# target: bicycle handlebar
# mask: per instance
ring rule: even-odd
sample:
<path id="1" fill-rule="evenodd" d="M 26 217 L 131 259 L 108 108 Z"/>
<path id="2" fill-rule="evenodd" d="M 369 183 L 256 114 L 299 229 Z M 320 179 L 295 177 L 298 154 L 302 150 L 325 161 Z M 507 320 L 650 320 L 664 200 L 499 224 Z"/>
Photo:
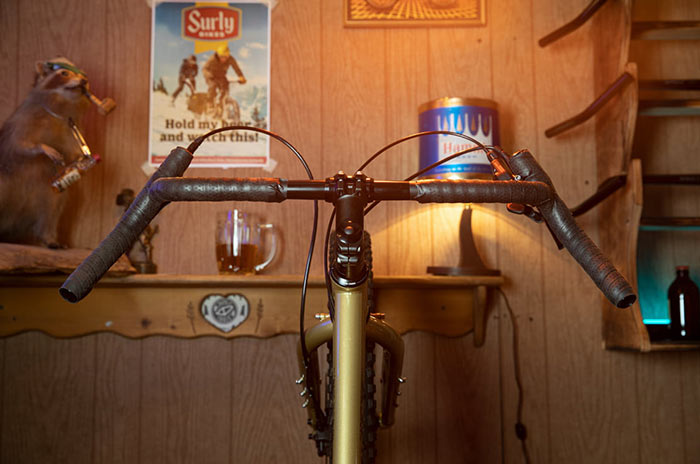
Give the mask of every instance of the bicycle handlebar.
<path id="1" fill-rule="evenodd" d="M 62 297 L 66 300 L 73 303 L 80 300 L 89 293 L 94 285 L 109 269 L 130 247 L 150 222 L 165 205 L 148 193 L 150 188 L 157 179 L 165 177 L 180 177 L 194 158 L 186 149 L 179 147 L 174 149 L 148 181 L 142 190 L 133 201 L 116 226 L 98 246 L 76 269 L 63 284 L 59 291 Z"/>
<path id="2" fill-rule="evenodd" d="M 621 308 L 630 307 L 636 300 L 636 295 L 629 284 L 582 229 L 577 224 L 570 210 L 558 195 L 550 178 L 528 151 L 519 151 L 510 158 L 510 166 L 516 174 L 520 175 L 523 180 L 544 182 L 551 188 L 551 198 L 542 203 L 537 205 L 544 219 L 560 242 L 588 274 L 601 291 L 612 303 Z"/>
<path id="3" fill-rule="evenodd" d="M 339 188 L 352 184 L 353 179 L 344 176 L 323 180 L 311 180 L 299 181 L 269 178 L 207 179 L 181 177 L 193 158 L 186 149 L 179 147 L 172 151 L 133 202 L 114 229 L 66 280 L 60 290 L 62 297 L 70 302 L 77 302 L 86 296 L 94 285 L 132 244 L 158 212 L 171 201 L 238 201 L 279 202 L 291 199 L 312 199 L 332 201 L 341 194 Z M 372 181 L 368 183 L 370 200 L 413 200 L 422 203 L 465 203 L 469 202 L 518 203 L 536 206 L 557 237 L 610 301 L 621 309 L 630 305 L 637 299 L 632 288 L 575 222 L 569 210 L 557 194 L 550 179 L 529 152 L 522 151 L 514 154 L 510 161 L 513 172 L 522 178 L 517 181 L 452 180 L 425 180 L 408 182 L 394 181 Z"/>

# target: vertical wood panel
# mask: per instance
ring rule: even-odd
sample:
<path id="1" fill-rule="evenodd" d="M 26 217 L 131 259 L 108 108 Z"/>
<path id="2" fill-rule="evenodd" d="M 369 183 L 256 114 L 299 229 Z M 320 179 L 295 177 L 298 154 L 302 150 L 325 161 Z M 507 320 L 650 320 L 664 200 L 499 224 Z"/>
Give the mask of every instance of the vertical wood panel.
<path id="1" fill-rule="evenodd" d="M 20 101 L 17 66 L 9 67 L 13 63 L 17 64 L 17 46 L 19 38 L 18 20 L 19 0 L 11 0 L 0 3 L 0 27 L 4 32 L 3 39 L 0 43 L 0 63 L 7 71 L 0 74 L 0 86 L 3 90 L 0 94 L 0 121 L 4 122 L 12 113 Z M 0 384 L 0 437 L 3 437 L 4 397 L 4 385 L 6 385 L 5 368 L 5 349 L 6 343 L 4 339 L 0 343 Z M 3 451 L 0 447 L 0 462 Z"/>
<path id="2" fill-rule="evenodd" d="M 491 99 L 493 95 L 492 84 L 492 67 L 490 49 L 490 28 L 434 28 L 429 30 L 429 61 L 428 68 L 430 73 L 429 92 L 429 100 L 448 96 L 484 98 Z M 436 205 L 432 207 L 433 243 L 433 265 L 446 266 L 456 265 L 459 254 L 458 237 L 458 229 L 459 219 L 463 205 Z M 473 216 L 475 235 L 483 235 L 492 223 L 484 217 L 483 206 L 479 206 Z M 490 256 L 483 256 L 486 263 L 490 264 L 489 258 L 495 248 L 486 245 L 487 239 L 477 239 L 477 245 L 482 254 L 487 251 Z"/>
<path id="3" fill-rule="evenodd" d="M 385 432 L 380 432 L 378 440 L 378 462 L 411 463 L 433 462 L 435 458 L 435 429 L 436 423 L 435 402 L 435 381 L 433 361 L 434 357 L 435 335 L 415 332 L 404 337 L 405 351 L 403 375 L 409 381 L 403 385 L 395 425 Z M 386 31 L 387 51 L 386 97 L 387 101 L 387 143 L 418 131 L 418 106 L 428 101 L 428 33 L 426 29 L 411 30 L 394 29 Z M 432 245 L 429 207 L 406 202 L 386 202 L 381 208 L 385 208 L 388 217 L 386 235 L 388 239 L 386 252 L 391 258 L 388 264 L 388 273 L 395 275 L 419 275 L 425 273 L 427 264 L 431 261 Z M 418 169 L 418 141 L 409 141 L 391 150 L 385 155 L 389 179 L 404 179 Z"/>
<path id="4" fill-rule="evenodd" d="M 272 14 L 271 57 L 272 61 L 270 90 L 271 106 L 271 129 L 289 140 L 304 156 L 316 178 L 323 178 L 330 174 L 322 170 L 321 135 L 322 118 L 321 113 L 321 1 L 279 1 Z M 282 254 L 270 272 L 293 274 L 302 274 L 306 259 L 313 215 L 311 202 L 288 202 L 281 205 L 263 206 L 268 212 L 269 218 L 280 225 L 284 238 Z M 306 174 L 295 156 L 279 143 L 275 142 L 271 144 L 271 156 L 279 163 L 271 175 L 288 178 L 306 178 Z M 322 237 L 325 230 L 321 220 L 316 240 L 317 246 L 314 257 L 313 274 L 322 274 Z M 325 205 L 321 203 L 319 207 L 323 209 Z"/>
<path id="5" fill-rule="evenodd" d="M 549 420 L 548 452 L 549 462 L 576 461 L 578 456 L 588 456 L 591 461 L 601 462 L 593 444 L 600 436 L 590 430 L 593 425 L 585 410 L 595 406 L 590 389 L 593 361 L 585 366 L 579 364 L 588 357 L 597 358 L 599 349 L 595 318 L 599 318 L 597 299 L 584 296 L 581 302 L 581 287 L 591 289 L 592 285 L 584 281 L 584 277 L 568 255 L 556 252 L 556 247 L 546 235 L 542 242 L 543 266 L 541 274 L 546 355 L 546 381 Z M 591 124 L 580 126 L 554 139 L 546 139 L 542 131 L 584 109 L 593 98 L 592 65 L 592 51 L 586 36 L 590 26 L 586 26 L 544 49 L 535 46 L 535 92 L 536 100 L 538 160 L 551 177 L 564 201 L 574 203 L 587 193 L 581 185 L 584 179 L 593 187 L 595 183 L 595 146 L 591 143 L 594 132 Z M 533 1 L 533 39 L 537 40 L 571 19 L 573 12 L 580 11 L 584 5 L 579 1 L 554 2 L 550 1 Z M 592 290 L 584 293 L 592 296 Z"/>
<path id="6" fill-rule="evenodd" d="M 76 29 L 76 36 L 70 38 L 80 44 L 79 55 L 69 57 L 85 70 L 90 80 L 90 88 L 100 98 L 111 97 L 110 74 L 108 64 L 112 58 L 107 49 L 108 25 L 111 19 L 107 13 L 108 1 L 90 2 L 87 7 L 84 2 L 77 2 L 77 5 L 65 5 L 66 11 L 75 11 L 70 15 L 65 15 L 67 22 L 62 27 Z M 76 184 L 71 196 L 61 223 L 69 246 L 86 248 L 96 246 L 99 242 L 97 238 L 104 234 L 103 220 L 105 213 L 103 205 L 108 192 L 103 188 L 112 171 L 98 164 Z M 112 114 L 104 116 L 99 113 L 95 105 L 92 105 L 85 120 L 84 133 L 92 152 L 104 157 L 115 157 L 119 155 L 106 150 L 106 131 L 111 121 Z M 74 27 L 76 22 L 82 26 L 78 28 Z M 84 60 L 86 65 L 80 64 Z"/>
<path id="7" fill-rule="evenodd" d="M 118 463 L 129 464 L 139 462 L 139 443 L 141 432 L 139 411 L 141 404 L 141 345 L 141 341 L 127 339 L 113 334 L 99 334 L 94 337 L 96 345 L 95 388 L 95 417 L 92 433 L 94 440 L 93 463 Z"/>
<path id="8" fill-rule="evenodd" d="M 684 429 L 682 408 L 683 404 L 679 353 L 654 353 L 638 359 L 638 375 L 637 396 L 639 400 L 640 463 L 655 463 L 662 462 L 670 464 L 685 462 L 684 450 L 685 440 L 685 433 L 678 433 Z"/>
<path id="9" fill-rule="evenodd" d="M 390 142 L 418 131 L 418 107 L 428 101 L 428 33 L 426 29 L 413 30 L 393 29 L 386 32 L 387 49 L 386 98 L 386 143 Z M 431 236 L 429 207 L 411 202 L 386 202 L 380 208 L 384 208 L 388 215 L 387 230 L 388 241 L 386 250 L 392 257 L 388 266 L 388 274 L 401 275 L 418 275 L 426 272 L 426 264 L 431 258 Z M 417 139 L 402 144 L 385 153 L 388 178 L 393 179 L 405 179 L 419 169 L 419 143 Z"/>
<path id="10" fill-rule="evenodd" d="M 436 367 L 433 363 L 435 348 L 435 335 L 415 332 L 405 335 L 405 354 L 403 375 L 408 380 L 401 387 L 401 395 L 398 400 L 395 425 L 387 430 L 379 432 L 377 446 L 379 463 L 415 464 L 438 462 L 437 457 L 437 413 L 435 399 L 437 382 Z"/>
<path id="11" fill-rule="evenodd" d="M 4 453 L 5 444 L 2 438 L 4 435 L 4 415 L 5 387 L 7 384 L 7 379 L 5 369 L 5 351 L 6 342 L 3 338 L 0 342 L 0 462 L 2 462 L 2 457 Z"/>
<path id="12" fill-rule="evenodd" d="M 543 304 L 542 267 L 542 246 L 550 246 L 550 239 L 544 227 L 519 216 L 509 215 L 501 208 L 497 224 L 497 237 L 499 245 L 498 266 L 506 276 L 511 276 L 503 289 L 512 305 L 518 328 L 518 347 L 523 393 L 523 422 L 528 429 L 527 446 L 532 462 L 549 463 L 549 422 L 545 317 Z M 509 153 L 527 147 L 538 160 L 540 156 L 537 134 L 543 129 L 537 126 L 535 102 L 534 48 L 537 38 L 533 36 L 532 0 L 517 1 L 492 1 L 492 27 L 499 32 L 492 42 L 494 97 L 500 105 L 502 147 Z M 512 325 L 502 297 L 494 292 L 492 297 L 498 304 L 501 356 L 501 395 L 504 462 L 521 462 L 523 453 L 521 445 L 514 432 L 518 395 L 514 374 L 513 356 Z"/>
<path id="13" fill-rule="evenodd" d="M 0 77 L 0 81 L 3 91 L 0 95 L 0 121 L 5 121 L 12 113 L 24 96 L 19 94 L 20 87 L 23 91 L 29 87 L 19 86 L 18 79 L 18 61 L 19 23 L 18 18 L 19 0 L 11 0 L 0 3 L 0 25 L 3 31 L 3 39 L 0 43 L 0 60 L 5 70 Z"/>
<path id="14" fill-rule="evenodd" d="M 107 1 L 106 8 L 107 19 L 106 24 L 107 32 L 104 79 L 97 83 L 95 91 L 100 98 L 109 96 L 115 100 L 117 107 L 105 118 L 104 132 L 105 146 L 102 161 L 98 167 L 103 174 L 100 203 L 101 218 L 98 235 L 91 238 L 91 242 L 86 244 L 93 247 L 115 226 L 124 209 L 116 204 L 116 196 L 127 187 L 139 193 L 147 179 L 140 166 L 147 160 L 149 81 L 150 57 L 150 30 L 151 12 L 146 2 L 138 0 Z M 157 253 L 163 251 L 162 234 L 157 234 L 153 241 Z M 162 268 L 163 263 L 157 256 L 154 260 Z"/>
<path id="15" fill-rule="evenodd" d="M 626 462 L 637 453 L 637 438 L 633 434 L 617 435 L 616 431 L 634 424 L 635 399 L 628 392 L 633 391 L 634 367 L 618 354 L 604 353 L 600 347 L 601 326 L 598 293 L 588 277 L 569 256 L 557 252 L 550 240 L 543 241 L 544 260 L 543 277 L 549 399 L 550 429 L 550 461 L 557 462 L 579 459 L 594 462 Z M 565 202 L 575 204 L 591 194 L 597 183 L 596 173 L 595 124 L 590 121 L 552 139 L 545 138 L 541 131 L 583 110 L 594 98 L 593 52 L 590 23 L 556 43 L 544 49 L 537 48 L 535 53 L 539 159 L 552 178 Z M 533 16 L 535 38 L 540 38 L 571 19 L 572 13 L 583 9 L 585 2 L 572 0 L 566 2 L 536 1 Z M 596 241 L 595 214 L 590 213 L 579 222 Z"/>
<path id="16" fill-rule="evenodd" d="M 231 374 L 232 392 L 231 408 L 232 426 L 228 439 L 231 445 L 231 461 L 236 462 L 321 462 L 316 456 L 315 443 L 307 438 L 311 430 L 306 423 L 306 412 L 301 406 L 303 399 L 299 394 L 302 389 L 294 382 L 299 376 L 296 358 L 297 336 L 286 335 L 263 340 L 251 339 L 234 340 L 234 356 Z"/>
<path id="17" fill-rule="evenodd" d="M 142 384 L 141 417 L 140 462 L 157 463 L 215 463 L 229 461 L 232 418 L 230 413 L 233 393 L 231 380 L 232 354 L 231 342 L 223 339 L 205 338 L 186 340 L 159 337 L 142 340 L 142 365 L 141 380 Z"/>
<path id="18" fill-rule="evenodd" d="M 700 430 L 700 414 L 697 413 L 700 409 L 700 353 L 681 353 L 680 369 L 682 378 L 682 396 L 683 426 L 685 463 L 688 464 L 700 462 L 700 447 L 697 442 L 697 431 Z"/>
<path id="19" fill-rule="evenodd" d="M 322 159 L 320 166 L 325 175 L 331 175 L 340 169 L 350 175 L 372 154 L 386 143 L 386 86 L 385 33 L 380 29 L 352 29 L 343 27 L 342 2 L 324 2 L 322 8 L 322 118 Z M 389 260 L 387 253 L 387 236 L 377 232 L 373 237 L 373 264 L 375 274 L 386 274 Z M 385 208 L 378 208 L 366 218 L 365 226 L 370 233 L 386 229 L 387 215 Z M 386 159 L 375 161 L 367 171 L 375 178 L 384 178 L 386 174 Z"/>
<path id="20" fill-rule="evenodd" d="M 499 390 L 498 347 L 498 331 L 494 319 L 490 318 L 485 346 L 476 349 L 471 336 L 454 339 L 437 338 L 435 351 L 437 424 L 437 462 L 456 462 L 466 460 L 477 462 L 497 462 L 501 456 L 501 429 L 498 398 L 486 392 Z M 491 37 L 490 28 L 435 29 L 429 30 L 429 99 L 450 96 L 493 98 L 490 44 Z M 434 265 L 455 265 L 458 254 L 458 226 L 462 205 L 436 205 L 432 209 Z M 492 207 L 476 206 L 473 218 L 477 245 L 487 265 L 494 263 L 495 243 L 489 233 L 495 227 Z"/>
<path id="21" fill-rule="evenodd" d="M 5 368 L 3 388 L 2 435 L 0 439 L 0 461 L 10 463 L 60 462 L 90 462 L 93 444 L 92 437 L 94 413 L 95 363 L 95 340 L 91 337 L 59 341 L 33 331 L 6 340 Z"/>
<path id="22" fill-rule="evenodd" d="M 241 340 L 235 342 L 232 376 L 233 394 L 232 400 L 231 459 L 235 462 L 270 461 L 317 462 L 314 442 L 306 438 L 311 429 L 306 425 L 306 416 L 293 380 L 297 378 L 296 347 L 297 336 L 286 336 L 265 340 Z M 280 2 L 273 11 L 272 22 L 271 129 L 286 138 L 300 150 L 317 179 L 330 175 L 323 170 L 322 135 L 322 108 L 321 3 L 298 2 Z M 308 240 L 312 218 L 310 202 L 290 202 L 279 206 L 264 206 L 267 212 L 282 229 L 283 239 L 283 254 L 271 272 L 302 274 L 308 248 Z M 274 141 L 271 145 L 271 157 L 279 163 L 272 175 L 290 178 L 305 178 L 306 174 L 292 153 Z M 312 272 L 321 274 L 324 222 L 320 219 Z M 307 311 L 322 311 L 323 308 L 308 307 Z"/>
<path id="23" fill-rule="evenodd" d="M 500 397 L 493 393 L 499 391 L 498 346 L 498 326 L 494 316 L 489 317 L 485 344 L 477 349 L 473 347 L 473 338 L 470 336 L 452 339 L 437 338 L 435 352 L 435 364 L 437 423 L 436 431 L 437 457 L 436 462 L 500 462 L 502 452 L 500 410 Z"/>
<path id="24" fill-rule="evenodd" d="M 700 402 L 696 393 L 699 389 L 697 379 L 697 353 L 668 354 L 661 353 L 639 359 L 637 385 L 640 415 L 639 433 L 642 446 L 642 462 L 700 462 L 700 452 L 694 432 L 698 426 L 698 410 Z M 640 117 L 634 145 L 635 155 L 641 158 L 644 174 L 667 173 L 696 173 L 700 165 L 695 157 L 689 155 L 700 143 L 700 122 L 695 118 L 671 117 L 658 118 Z M 669 79 L 698 78 L 700 53 L 694 41 L 634 41 L 631 46 L 631 58 L 638 63 L 640 79 Z M 665 232 L 652 234 L 647 239 L 648 249 L 642 249 L 645 257 L 638 265 L 652 265 L 664 291 L 674 278 L 674 265 L 685 264 L 691 265 L 691 277 L 698 283 L 700 255 L 697 245 L 697 232 Z M 644 203 L 643 216 L 700 216 L 700 198 L 695 187 L 646 186 L 644 190 Z M 634 3 L 634 20 L 700 20 L 700 3 L 677 0 L 661 3 L 643 0 Z M 681 98 L 686 95 L 673 93 L 662 96 L 668 98 Z M 641 98 L 655 98 L 654 93 L 644 92 Z"/>

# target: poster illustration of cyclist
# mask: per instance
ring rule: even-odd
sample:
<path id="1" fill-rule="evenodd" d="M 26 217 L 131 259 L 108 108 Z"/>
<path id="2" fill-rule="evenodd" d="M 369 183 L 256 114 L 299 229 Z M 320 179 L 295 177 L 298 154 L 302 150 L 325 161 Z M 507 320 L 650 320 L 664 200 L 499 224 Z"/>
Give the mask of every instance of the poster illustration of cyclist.
<path id="1" fill-rule="evenodd" d="M 150 119 L 150 145 L 149 164 L 158 166 L 176 146 L 187 146 L 195 138 L 214 129 L 231 125 L 243 125 L 267 129 L 269 124 L 270 15 L 269 6 L 266 1 L 210 2 L 157 1 L 153 3 Z M 228 131 L 214 135 L 205 141 L 195 154 L 191 167 L 264 167 L 269 161 L 269 138 L 253 131 Z"/>

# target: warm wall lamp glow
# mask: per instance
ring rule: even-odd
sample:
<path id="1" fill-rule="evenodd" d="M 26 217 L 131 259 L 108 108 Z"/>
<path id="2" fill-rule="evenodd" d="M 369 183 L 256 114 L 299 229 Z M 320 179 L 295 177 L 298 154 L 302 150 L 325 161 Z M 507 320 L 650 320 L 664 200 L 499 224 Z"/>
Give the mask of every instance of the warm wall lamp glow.
<path id="1" fill-rule="evenodd" d="M 426 103 L 419 108 L 419 131 L 441 130 L 461 133 L 472 137 L 487 145 L 499 145 L 498 133 L 499 129 L 496 103 L 489 100 L 445 97 Z M 472 217 L 473 209 L 467 204 L 462 212 L 459 226 L 460 256 L 457 266 L 429 266 L 426 272 L 438 275 L 500 275 L 500 271 L 486 268 L 475 246 L 472 230 Z M 478 151 L 463 155 L 426 173 L 423 178 L 470 178 L 493 179 L 492 167 L 485 153 Z M 420 169 L 426 168 L 437 161 L 457 152 L 474 146 L 468 140 L 451 135 L 438 134 L 422 137 L 420 143 Z"/>
<path id="2" fill-rule="evenodd" d="M 472 230 L 472 216 L 473 210 L 469 204 L 466 204 L 461 214 L 459 228 L 459 241 L 460 251 L 459 260 L 456 266 L 427 266 L 427 272 L 436 275 L 449 275 L 453 276 L 464 275 L 500 275 L 500 270 L 490 269 L 484 264 L 476 248 Z"/>

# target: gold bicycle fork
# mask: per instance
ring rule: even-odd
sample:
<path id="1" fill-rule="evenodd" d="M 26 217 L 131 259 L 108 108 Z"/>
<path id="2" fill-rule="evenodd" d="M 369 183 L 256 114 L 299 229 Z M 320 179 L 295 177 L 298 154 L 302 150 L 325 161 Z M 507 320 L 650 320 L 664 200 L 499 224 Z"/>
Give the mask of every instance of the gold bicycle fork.
<path id="1" fill-rule="evenodd" d="M 379 422 L 380 427 L 387 427 L 393 424 L 397 402 L 404 351 L 403 341 L 398 333 L 377 316 L 367 314 L 367 283 L 354 288 L 345 288 L 334 284 L 335 315 L 334 321 L 326 320 L 308 330 L 305 336 L 309 358 L 309 366 L 305 371 L 300 344 L 298 351 L 303 383 L 306 395 L 319 395 L 321 383 L 317 348 L 332 340 L 333 390 L 334 398 L 332 444 L 333 462 L 339 464 L 360 463 L 362 456 L 361 424 L 362 418 L 362 392 L 364 379 L 366 339 L 373 341 L 383 348 L 381 403 Z M 308 398 L 306 403 L 310 426 L 316 429 L 319 419 L 313 406 L 314 398 Z"/>

